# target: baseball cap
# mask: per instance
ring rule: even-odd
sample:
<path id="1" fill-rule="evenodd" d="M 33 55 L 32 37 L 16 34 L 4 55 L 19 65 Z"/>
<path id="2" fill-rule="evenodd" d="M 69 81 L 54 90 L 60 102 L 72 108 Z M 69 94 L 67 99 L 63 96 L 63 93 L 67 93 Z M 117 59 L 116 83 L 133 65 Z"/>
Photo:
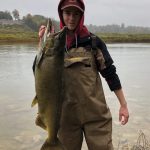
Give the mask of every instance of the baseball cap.
<path id="1" fill-rule="evenodd" d="M 68 7 L 72 7 L 71 6 L 78 8 L 81 12 L 85 12 L 84 11 L 80 2 L 76 0 L 66 0 L 62 3 L 61 10 L 62 10 Z"/>

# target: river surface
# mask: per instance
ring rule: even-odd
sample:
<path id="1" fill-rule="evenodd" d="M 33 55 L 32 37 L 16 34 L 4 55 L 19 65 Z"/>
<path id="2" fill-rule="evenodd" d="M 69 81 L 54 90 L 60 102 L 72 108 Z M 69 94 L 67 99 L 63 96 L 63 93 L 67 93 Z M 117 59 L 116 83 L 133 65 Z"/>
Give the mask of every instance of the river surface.
<path id="1" fill-rule="evenodd" d="M 31 104 L 32 100 L 35 95 L 34 84 L 34 79 L 32 71 L 32 65 L 37 49 L 37 45 L 33 44 L 1 44 L 0 47 L 0 150 L 39 150 L 46 137 L 45 131 L 36 126 L 34 123 L 37 111 L 37 107 L 31 108 Z M 150 72 L 150 44 L 136 44 L 107 44 L 108 48 L 117 68 L 117 72 L 121 80 L 122 85 L 128 104 L 130 115 L 129 123 L 125 126 L 121 126 L 118 121 L 119 104 L 113 92 L 110 91 L 104 79 L 103 80 L 104 89 L 108 105 L 109 105 L 113 118 L 113 140 L 115 148 L 117 148 L 119 142 L 122 145 L 127 145 L 131 146 L 136 143 L 140 129 L 145 134 L 148 140 L 150 140 Z M 87 150 L 87 147 L 84 141 L 82 150 Z"/>

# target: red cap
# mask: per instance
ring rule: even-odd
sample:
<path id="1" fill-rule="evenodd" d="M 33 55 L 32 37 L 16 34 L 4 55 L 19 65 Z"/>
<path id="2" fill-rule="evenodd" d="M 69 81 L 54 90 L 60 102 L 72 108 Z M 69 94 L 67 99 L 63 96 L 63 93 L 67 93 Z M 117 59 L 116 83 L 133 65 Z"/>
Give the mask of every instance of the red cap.
<path id="1" fill-rule="evenodd" d="M 83 7 L 82 9 L 82 4 L 76 0 L 65 0 L 62 4 L 61 10 L 65 9 L 65 8 L 73 6 L 74 7 L 78 8 L 80 11 L 84 12 Z"/>

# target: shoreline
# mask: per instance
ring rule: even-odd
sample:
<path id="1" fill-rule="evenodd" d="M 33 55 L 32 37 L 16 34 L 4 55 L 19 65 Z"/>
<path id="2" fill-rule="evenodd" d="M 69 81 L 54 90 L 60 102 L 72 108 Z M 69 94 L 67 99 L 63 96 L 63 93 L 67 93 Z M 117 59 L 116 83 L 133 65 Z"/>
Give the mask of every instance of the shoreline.
<path id="1" fill-rule="evenodd" d="M 27 43 L 32 44 L 33 43 L 38 44 L 39 41 L 37 40 L 16 40 L 18 41 L 10 40 L 0 40 L 0 45 L 5 44 L 29 44 Z M 128 44 L 137 43 L 135 44 L 141 43 L 146 44 L 150 44 L 150 41 L 145 41 L 147 42 L 143 41 L 145 42 L 141 41 L 127 41 L 129 42 L 121 41 L 114 41 L 116 42 L 112 41 L 106 41 L 102 40 L 107 44 Z"/>
<path id="2" fill-rule="evenodd" d="M 116 33 L 97 33 L 96 35 L 106 42 L 107 43 L 150 43 L 150 34 L 128 34 L 126 33 L 127 34 L 123 33 L 125 34 L 121 33 L 123 34 L 119 33 L 120 34 Z"/>
<path id="3" fill-rule="evenodd" d="M 150 43 L 150 34 L 126 34 L 110 33 L 96 33 L 98 34 L 94 34 L 96 35 L 106 43 L 108 44 L 123 43 Z M 19 32 L 21 33 L 2 33 L 0 36 L 0 44 L 7 43 L 37 43 L 39 42 L 38 33 L 36 32 L 23 32 L 25 33 Z"/>

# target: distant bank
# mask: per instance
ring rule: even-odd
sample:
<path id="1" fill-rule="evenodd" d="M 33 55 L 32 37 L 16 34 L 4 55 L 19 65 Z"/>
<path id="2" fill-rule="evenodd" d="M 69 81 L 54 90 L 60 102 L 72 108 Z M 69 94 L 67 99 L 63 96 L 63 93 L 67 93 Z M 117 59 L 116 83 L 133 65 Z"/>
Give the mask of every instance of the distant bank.
<path id="1" fill-rule="evenodd" d="M 17 24 L 15 25 L 0 25 L 0 43 L 9 42 L 19 42 L 17 43 L 24 42 L 22 43 L 29 42 L 37 42 L 39 41 L 38 36 L 38 32 L 35 32 L 32 30 L 27 26 Z M 107 43 L 150 43 L 150 34 L 136 34 L 118 33 L 97 33 L 96 35 L 98 36 Z"/>
<path id="2" fill-rule="evenodd" d="M 9 23 L 10 24 L 0 24 L 0 43 L 7 42 L 34 42 L 38 41 L 38 34 L 28 27 L 28 26 L 20 24 L 15 24 L 13 25 Z"/>
<path id="3" fill-rule="evenodd" d="M 109 43 L 150 43 L 150 34 L 116 34 L 112 33 L 114 34 L 106 33 L 107 34 L 102 33 L 104 34 L 98 34 L 98 35 L 104 42 Z M 4 33 L 0 34 L 0 43 L 8 42 L 19 43 L 37 42 L 39 41 L 38 37 L 38 33 L 36 32 L 24 32 L 22 33 Z"/>
<path id="4" fill-rule="evenodd" d="M 99 33 L 96 35 L 103 39 L 106 43 L 150 43 L 150 34 L 129 34 L 125 33 L 121 34 L 115 33 L 104 33 L 106 34 L 102 33 Z"/>

